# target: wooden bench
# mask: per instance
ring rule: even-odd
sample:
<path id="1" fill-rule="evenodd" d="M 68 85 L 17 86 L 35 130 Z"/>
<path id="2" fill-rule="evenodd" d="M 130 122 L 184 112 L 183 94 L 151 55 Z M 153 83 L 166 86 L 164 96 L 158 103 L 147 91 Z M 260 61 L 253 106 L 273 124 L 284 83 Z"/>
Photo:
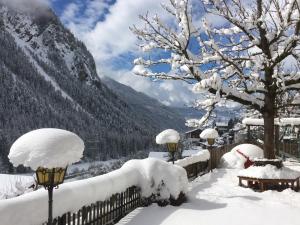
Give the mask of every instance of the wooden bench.
<path id="1" fill-rule="evenodd" d="M 294 179 L 269 179 L 255 178 L 242 176 L 238 176 L 239 180 L 239 186 L 244 187 L 248 187 L 262 192 L 266 190 L 276 190 L 281 191 L 285 189 L 290 188 L 293 190 L 298 192 L 300 187 L 300 183 L 299 179 L 300 177 L 298 177 Z M 243 181 L 247 181 L 247 185 L 243 184 Z"/>

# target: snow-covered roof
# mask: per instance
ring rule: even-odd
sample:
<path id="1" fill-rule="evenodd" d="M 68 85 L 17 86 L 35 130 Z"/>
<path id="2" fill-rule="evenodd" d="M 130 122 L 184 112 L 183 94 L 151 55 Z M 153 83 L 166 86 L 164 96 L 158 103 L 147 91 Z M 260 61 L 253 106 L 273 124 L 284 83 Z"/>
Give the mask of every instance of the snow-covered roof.
<path id="1" fill-rule="evenodd" d="M 23 165 L 32 169 L 35 170 L 39 167 L 51 168 L 60 167 L 65 167 L 71 164 L 80 160 L 83 154 L 84 148 L 84 143 L 80 137 L 73 133 L 65 130 L 53 128 L 44 128 L 42 129 L 34 130 L 25 134 L 16 140 L 12 146 L 9 153 L 8 157 L 10 161 L 14 166 Z"/>
<path id="2" fill-rule="evenodd" d="M 300 118 L 275 118 L 274 121 L 275 125 L 284 126 L 289 126 L 287 125 L 295 126 L 300 125 Z M 243 124 L 248 125 L 258 126 L 262 126 L 264 125 L 264 121 L 263 119 L 255 118 L 244 118 L 242 122 Z"/>
<path id="3" fill-rule="evenodd" d="M 200 138 L 205 139 L 213 138 L 214 139 L 219 137 L 218 133 L 215 129 L 211 128 L 206 128 L 208 129 L 203 130 L 200 135 Z"/>
<path id="4" fill-rule="evenodd" d="M 216 126 L 219 127 L 227 127 L 229 122 L 230 121 L 218 121 L 220 122 L 216 122 Z"/>
<path id="5" fill-rule="evenodd" d="M 200 128 L 196 128 L 185 132 L 185 134 L 191 133 L 195 131 L 200 130 L 201 131 L 203 129 Z"/>
<path id="6" fill-rule="evenodd" d="M 160 133 L 156 136 L 156 143 L 159 144 L 174 143 L 178 143 L 179 139 L 180 141 L 180 136 L 178 132 L 176 130 L 170 129 L 166 129 L 168 130 L 165 130 Z"/>

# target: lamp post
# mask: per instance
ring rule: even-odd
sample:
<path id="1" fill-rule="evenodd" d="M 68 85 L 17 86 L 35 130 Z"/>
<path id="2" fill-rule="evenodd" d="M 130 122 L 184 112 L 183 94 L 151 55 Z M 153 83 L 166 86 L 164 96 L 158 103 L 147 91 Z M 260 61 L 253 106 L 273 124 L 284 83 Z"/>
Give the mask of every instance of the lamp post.
<path id="1" fill-rule="evenodd" d="M 172 162 L 174 165 L 175 157 L 175 153 L 178 149 L 178 143 L 166 143 L 167 145 L 168 150 L 171 155 Z"/>
<path id="2" fill-rule="evenodd" d="M 219 137 L 218 133 L 215 129 L 211 128 L 206 128 L 208 129 L 203 130 L 200 135 L 200 138 L 205 139 L 207 140 L 208 146 L 208 150 L 210 154 L 209 167 L 210 173 L 212 170 L 212 153 L 213 155 L 212 146 L 214 145 L 215 141 L 215 139 Z"/>
<path id="3" fill-rule="evenodd" d="M 10 150 L 8 157 L 11 163 L 15 166 L 22 165 L 30 168 L 36 172 L 37 183 L 45 187 L 48 192 L 49 204 L 48 213 L 48 225 L 53 225 L 52 216 L 53 189 L 64 182 L 67 166 L 79 161 L 83 155 L 84 147 L 84 143 L 82 139 L 74 133 L 65 130 L 54 128 L 43 128 L 28 132 L 17 139 L 13 144 Z"/>
<path id="4" fill-rule="evenodd" d="M 47 168 L 39 167 L 36 171 L 37 183 L 40 185 L 44 186 L 44 187 L 48 192 L 48 225 L 52 225 L 53 223 L 52 208 L 53 210 L 53 189 L 64 182 L 66 171 L 67 168 L 53 168 L 49 169 Z"/>
<path id="5" fill-rule="evenodd" d="M 213 146 L 215 142 L 215 138 L 207 138 L 208 146 L 209 144 L 208 149 L 210 154 L 209 167 L 211 173 L 212 171 L 212 146 Z"/>

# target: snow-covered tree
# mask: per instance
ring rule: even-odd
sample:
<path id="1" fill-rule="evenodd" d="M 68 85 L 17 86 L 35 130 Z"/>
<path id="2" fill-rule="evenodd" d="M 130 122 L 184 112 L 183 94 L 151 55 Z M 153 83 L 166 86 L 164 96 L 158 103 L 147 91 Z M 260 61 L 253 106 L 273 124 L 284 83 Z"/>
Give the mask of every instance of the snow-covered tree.
<path id="1" fill-rule="evenodd" d="M 274 159 L 274 118 L 284 108 L 299 106 L 300 102 L 294 100 L 300 88 L 299 56 L 300 8 L 300 1 L 294 0 L 207 0 L 197 1 L 191 4 L 186 0 L 170 0 L 170 4 L 162 5 L 168 14 L 172 15 L 176 22 L 164 21 L 158 16 L 141 15 L 140 19 L 144 21 L 144 27 L 138 27 L 134 26 L 130 28 L 140 40 L 142 50 L 151 52 L 165 50 L 162 57 L 157 57 L 158 54 L 150 54 L 148 59 L 142 58 L 135 59 L 134 73 L 143 76 L 159 79 L 166 79 L 186 81 L 193 84 L 194 91 L 208 93 L 206 99 L 197 103 L 207 109 L 207 114 L 199 121 L 200 125 L 210 114 L 215 105 L 224 100 L 230 100 L 259 111 L 264 119 L 264 135 L 265 157 Z M 201 26 L 197 28 L 195 22 L 200 9 L 205 9 L 206 14 L 215 15 L 215 18 L 224 20 L 222 27 L 214 27 L 203 17 Z M 152 69 L 158 64 L 166 64 L 170 66 L 170 70 L 166 72 Z"/>

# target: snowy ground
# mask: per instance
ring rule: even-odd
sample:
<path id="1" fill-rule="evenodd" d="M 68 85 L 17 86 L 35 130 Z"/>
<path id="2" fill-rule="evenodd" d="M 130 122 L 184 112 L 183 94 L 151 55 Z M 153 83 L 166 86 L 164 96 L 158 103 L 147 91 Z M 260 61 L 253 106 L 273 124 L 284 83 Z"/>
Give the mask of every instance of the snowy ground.
<path id="1" fill-rule="evenodd" d="M 22 194 L 25 192 L 33 191 L 32 190 L 27 188 L 29 187 L 35 183 L 33 176 L 29 174 L 27 175 L 16 175 L 4 174 L 0 174 L 0 200 L 9 198 L 17 196 Z"/>
<path id="2" fill-rule="evenodd" d="M 118 225 L 204 225 L 260 225 L 265 224 L 280 225 L 284 224 L 289 225 L 300 225 L 300 194 L 289 189 L 282 192 L 268 191 L 261 193 L 252 191 L 251 189 L 242 188 L 238 186 L 238 180 L 236 176 L 239 170 L 235 169 L 215 169 L 212 174 L 205 175 L 190 183 L 190 190 L 188 194 L 188 202 L 179 207 L 175 207 L 169 206 L 162 208 L 154 204 L 149 207 L 137 209 L 121 220 Z M 300 166 L 296 163 L 286 163 L 289 167 L 300 171 Z"/>

